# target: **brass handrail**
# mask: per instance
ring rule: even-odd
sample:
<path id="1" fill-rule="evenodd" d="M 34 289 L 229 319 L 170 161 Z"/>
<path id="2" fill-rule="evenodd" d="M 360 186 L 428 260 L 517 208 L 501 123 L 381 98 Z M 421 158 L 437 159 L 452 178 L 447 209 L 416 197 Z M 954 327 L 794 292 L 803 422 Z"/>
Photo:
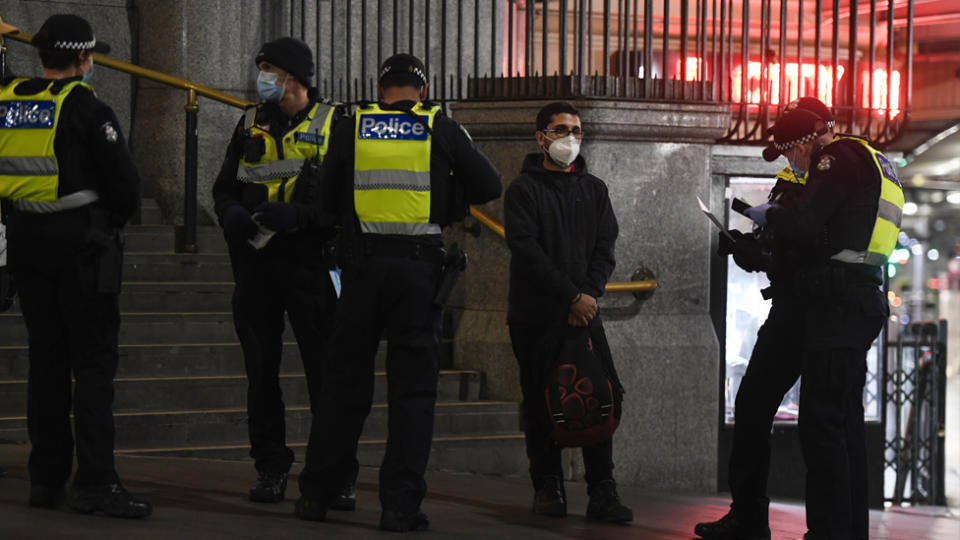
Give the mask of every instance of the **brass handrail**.
<path id="1" fill-rule="evenodd" d="M 106 56 L 94 52 L 93 59 L 95 63 L 124 72 L 168 85 L 187 91 L 195 91 L 199 95 L 238 108 L 245 108 L 254 104 L 248 101 L 187 80 Z M 2 37 L 30 44 L 33 35 L 18 30 Z"/>
<path id="2" fill-rule="evenodd" d="M 641 281 L 621 282 L 607 282 L 605 291 L 609 292 L 642 292 L 655 291 L 658 287 L 658 282 L 654 280 L 639 280 Z M 505 239 L 505 231 L 504 227 L 482 211 L 472 205 L 470 208 L 470 214 L 476 219 L 500 237 Z"/>

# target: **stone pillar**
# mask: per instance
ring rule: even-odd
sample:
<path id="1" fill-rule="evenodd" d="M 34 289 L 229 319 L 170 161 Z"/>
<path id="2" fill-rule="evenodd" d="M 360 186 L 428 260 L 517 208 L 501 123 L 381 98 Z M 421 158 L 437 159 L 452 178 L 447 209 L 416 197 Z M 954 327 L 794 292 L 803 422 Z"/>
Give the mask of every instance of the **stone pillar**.
<path id="1" fill-rule="evenodd" d="M 715 198 L 711 184 L 711 145 L 728 127 L 729 111 L 718 106 L 582 100 L 572 102 L 580 110 L 586 136 L 582 150 L 590 171 L 607 183 L 620 227 L 616 253 L 618 264 L 611 281 L 628 281 L 641 264 L 654 272 L 660 287 L 635 315 L 605 317 L 605 324 L 618 370 L 627 392 L 621 426 L 615 437 L 616 476 L 619 482 L 652 488 L 710 491 L 716 490 L 720 352 L 709 312 L 711 242 L 714 232 L 696 204 L 696 195 L 708 202 Z M 504 242 L 485 229 L 478 237 L 458 227 L 449 234 L 465 244 L 471 260 L 459 294 L 454 357 L 459 366 L 480 369 L 486 372 L 488 399 L 519 399 L 518 377 L 505 323 L 509 256 Z M 517 175 L 524 155 L 534 150 L 535 113 L 547 102 L 465 102 L 453 106 L 454 117 L 466 126 L 477 143 L 510 181 Z M 632 303 L 629 293 L 611 293 L 601 299 L 601 315 Z M 502 222 L 502 199 L 486 205 L 483 210 Z M 578 453 L 571 453 L 575 477 L 583 477 Z"/>
<path id="2" fill-rule="evenodd" d="M 169 0 L 162 2 L 136 0 L 134 9 L 139 29 L 139 61 L 140 65 L 253 101 L 256 97 L 253 83 L 257 72 L 253 59 L 263 40 L 274 38 L 276 21 L 289 20 L 289 12 L 271 7 L 275 3 L 258 0 Z M 145 194 L 157 198 L 168 222 L 182 224 L 185 132 L 187 92 L 143 79 L 138 79 L 133 144 L 135 158 L 145 181 Z M 199 223 L 209 223 L 212 215 L 212 186 L 223 160 L 227 143 L 242 113 L 239 109 L 201 97 L 198 126 L 199 142 L 198 195 L 200 211 Z"/>

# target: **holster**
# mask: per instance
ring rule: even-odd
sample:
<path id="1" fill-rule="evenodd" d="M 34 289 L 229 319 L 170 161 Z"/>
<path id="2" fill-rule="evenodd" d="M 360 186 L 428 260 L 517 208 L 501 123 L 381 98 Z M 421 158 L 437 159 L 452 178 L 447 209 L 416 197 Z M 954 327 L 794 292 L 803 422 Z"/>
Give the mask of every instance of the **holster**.
<path id="1" fill-rule="evenodd" d="M 457 243 L 453 243 L 446 252 L 443 258 L 441 270 L 441 275 L 438 289 L 433 301 L 434 305 L 438 307 L 443 307 L 446 303 L 459 277 L 465 269 L 467 264 L 467 255 L 465 251 L 461 249 Z"/>

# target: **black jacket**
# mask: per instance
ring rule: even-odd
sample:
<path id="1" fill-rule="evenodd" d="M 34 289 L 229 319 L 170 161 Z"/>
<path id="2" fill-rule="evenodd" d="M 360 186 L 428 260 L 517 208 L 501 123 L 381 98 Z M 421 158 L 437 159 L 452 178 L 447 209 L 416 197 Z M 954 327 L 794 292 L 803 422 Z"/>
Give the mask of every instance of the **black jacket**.
<path id="1" fill-rule="evenodd" d="M 238 204 L 251 213 L 260 203 L 267 202 L 267 187 L 257 184 L 237 181 L 237 171 L 247 137 L 248 126 L 244 124 L 244 116 L 241 116 L 230 140 L 224 160 L 213 187 L 214 209 L 222 226 L 223 212 L 228 208 Z M 261 255 L 301 258 L 312 258 L 319 256 L 325 242 L 334 236 L 333 223 L 329 216 L 323 214 L 317 201 L 306 200 L 295 204 L 298 208 L 298 230 L 293 232 L 281 232 L 260 251 Z M 281 146 L 283 136 L 302 122 L 317 103 L 316 90 L 311 88 L 309 103 L 305 108 L 292 117 L 286 115 L 275 103 L 259 104 L 255 121 L 259 125 L 270 127 L 269 132 Z M 344 116 L 346 110 L 341 106 L 334 108 L 331 131 Z M 309 190 L 307 179 L 302 179 L 297 182 L 296 190 Z M 248 255 L 254 253 L 250 246 L 233 246 Z"/>
<path id="2" fill-rule="evenodd" d="M 571 173 L 548 171 L 542 167 L 543 153 L 533 153 L 526 156 L 520 176 L 513 181 L 506 193 L 504 203 L 506 237 L 511 254 L 508 317 L 509 323 L 565 324 L 571 301 L 581 292 L 598 298 L 603 295 L 606 284 L 615 267 L 614 251 L 618 228 L 606 185 L 598 178 L 588 173 L 584 159 L 578 156 Z"/>
<path id="3" fill-rule="evenodd" d="M 91 228 L 121 227 L 133 216 L 139 204 L 142 184 L 114 111 L 86 88 L 77 86 L 63 101 L 54 141 L 54 149 L 59 169 L 59 195 L 87 189 L 96 191 L 100 198 L 96 203 L 76 209 L 46 214 L 33 214 L 15 211 L 11 205 L 4 207 L 5 219 L 9 225 L 8 236 L 11 242 L 28 242 L 47 241 L 60 245 L 66 250 L 75 250 L 86 244 Z M 34 78 L 20 84 L 15 91 L 17 95 L 31 95 L 43 90 L 52 81 L 48 79 Z M 58 80 L 50 89 L 54 92 L 80 77 Z M 6 78 L 1 84 L 9 84 L 13 78 Z"/>
<path id="4" fill-rule="evenodd" d="M 431 207 L 430 212 L 431 222 L 446 226 L 462 219 L 468 205 L 482 204 L 500 196 L 503 188 L 502 176 L 486 156 L 478 150 L 469 136 L 459 123 L 439 112 L 434 120 L 431 138 Z M 336 215 L 346 231 L 357 231 L 353 194 L 353 181 L 355 150 L 355 118 L 350 117 L 339 124 L 334 131 L 330 148 L 321 173 L 322 199 L 325 211 Z M 402 111 L 411 109 L 417 104 L 410 100 L 389 104 L 379 103 L 380 109 Z"/>

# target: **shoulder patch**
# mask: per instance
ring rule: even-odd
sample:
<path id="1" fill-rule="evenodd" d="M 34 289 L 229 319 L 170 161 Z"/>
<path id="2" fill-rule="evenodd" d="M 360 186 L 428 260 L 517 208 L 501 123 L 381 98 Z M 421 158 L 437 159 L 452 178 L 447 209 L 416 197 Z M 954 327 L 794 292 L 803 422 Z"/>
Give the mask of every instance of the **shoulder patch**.
<path id="1" fill-rule="evenodd" d="M 116 129 L 111 122 L 108 121 L 101 126 L 101 131 L 103 132 L 105 140 L 110 143 L 116 143 L 119 137 L 118 133 Z"/>
<path id="2" fill-rule="evenodd" d="M 822 155 L 817 165 L 817 171 L 825 171 L 829 170 L 832 166 L 833 162 L 836 159 L 832 156 L 827 154 L 827 155 Z"/>

